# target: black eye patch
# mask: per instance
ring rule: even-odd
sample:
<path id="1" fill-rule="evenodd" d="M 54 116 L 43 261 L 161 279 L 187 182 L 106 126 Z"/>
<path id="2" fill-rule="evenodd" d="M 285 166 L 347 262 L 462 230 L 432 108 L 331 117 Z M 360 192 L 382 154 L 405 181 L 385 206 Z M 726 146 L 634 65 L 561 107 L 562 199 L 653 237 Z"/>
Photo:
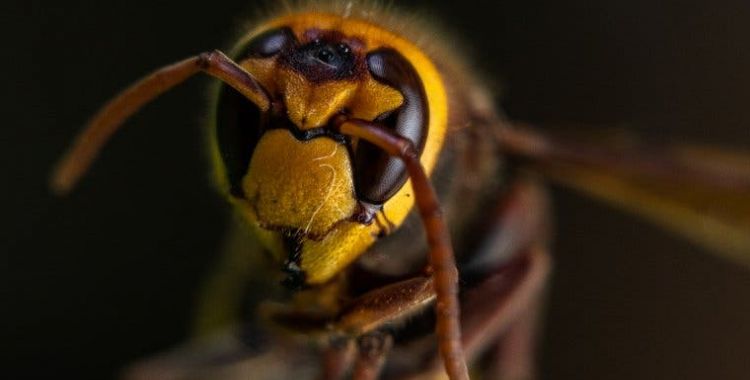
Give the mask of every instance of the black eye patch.
<path id="1" fill-rule="evenodd" d="M 412 64 L 394 49 L 384 48 L 368 54 L 366 60 L 368 68 L 374 79 L 400 91 L 404 98 L 404 103 L 398 110 L 383 117 L 377 121 L 397 134 L 411 141 L 421 155 L 425 144 L 428 131 L 429 119 L 427 99 L 422 81 Z M 355 186 L 360 200 L 376 205 L 383 204 L 400 190 L 408 178 L 405 166 L 399 158 L 392 157 L 374 145 L 361 140 L 354 155 L 354 168 Z"/>

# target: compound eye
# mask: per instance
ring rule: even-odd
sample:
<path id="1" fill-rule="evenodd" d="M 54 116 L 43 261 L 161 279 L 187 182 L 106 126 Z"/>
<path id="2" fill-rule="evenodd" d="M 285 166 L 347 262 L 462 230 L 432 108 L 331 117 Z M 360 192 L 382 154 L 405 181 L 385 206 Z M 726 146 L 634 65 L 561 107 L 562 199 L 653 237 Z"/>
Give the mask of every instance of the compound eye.
<path id="1" fill-rule="evenodd" d="M 287 27 L 272 29 L 262 33 L 251 40 L 246 49 L 247 57 L 252 58 L 268 58 L 288 50 L 297 45 L 297 40 L 291 29 Z"/>
<path id="2" fill-rule="evenodd" d="M 225 84 L 221 85 L 216 117 L 216 140 L 218 144 L 218 148 L 225 171 L 231 194 L 236 197 L 243 197 L 242 181 L 248 169 L 255 148 L 265 130 L 265 126 L 262 122 L 263 115 L 258 107 L 239 92 Z M 251 40 L 235 60 L 247 58 L 268 58 L 290 50 L 297 45 L 297 40 L 290 28 L 284 27 L 269 30 L 260 34 Z"/>
<path id="3" fill-rule="evenodd" d="M 248 169 L 254 151 L 264 131 L 261 121 L 261 111 L 256 105 L 236 90 L 229 86 L 223 85 L 220 90 L 216 116 L 216 140 L 218 144 L 218 148 L 232 196 L 240 198 L 244 197 L 244 192 L 242 186 L 242 180 Z"/>
<path id="4" fill-rule="evenodd" d="M 394 49 L 385 48 L 369 53 L 366 59 L 369 70 L 374 79 L 400 91 L 405 101 L 394 113 L 385 114 L 376 120 L 397 134 L 411 141 L 421 155 L 427 137 L 429 121 L 425 90 L 419 75 L 409 61 Z M 406 182 L 408 177 L 405 166 L 399 158 L 392 157 L 377 147 L 365 141 L 360 141 L 354 156 L 354 168 L 355 184 L 359 200 L 380 206 L 397 193 Z"/>

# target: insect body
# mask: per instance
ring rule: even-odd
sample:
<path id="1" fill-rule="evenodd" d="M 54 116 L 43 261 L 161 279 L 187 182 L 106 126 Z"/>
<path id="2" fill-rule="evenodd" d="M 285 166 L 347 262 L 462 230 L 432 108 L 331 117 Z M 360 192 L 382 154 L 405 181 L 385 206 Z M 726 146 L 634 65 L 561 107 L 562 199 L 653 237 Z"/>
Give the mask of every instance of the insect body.
<path id="1" fill-rule="evenodd" d="M 351 374 L 355 379 L 435 377 L 445 373 L 452 379 L 469 378 L 465 360 L 491 378 L 530 376 L 534 318 L 548 270 L 546 198 L 533 176 L 524 175 L 503 159 L 503 153 L 535 163 L 540 171 L 576 185 L 599 190 L 624 202 L 641 202 L 640 194 L 620 193 L 595 182 L 607 173 L 642 191 L 649 190 L 651 183 L 667 180 L 703 183 L 716 179 L 727 192 L 747 192 L 750 182 L 744 175 L 704 170 L 668 157 L 645 161 L 621 159 L 609 150 L 591 149 L 508 126 L 467 66 L 449 53 L 415 45 L 416 36 L 378 11 L 347 8 L 303 10 L 271 19 L 248 32 L 230 58 L 216 50 L 165 67 L 137 83 L 113 100 L 94 118 L 57 171 L 52 183 L 59 191 L 67 191 L 86 169 L 105 140 L 139 107 L 199 71 L 220 79 L 210 143 L 217 182 L 244 221 L 242 235 L 251 233 L 258 244 L 253 252 L 244 244 L 234 248 L 235 254 L 269 256 L 280 284 L 274 288 L 279 296 L 253 302 L 248 308 L 271 326 L 317 342 L 314 348 L 294 351 L 301 356 L 313 352 L 322 362 L 307 375 L 334 380 Z M 214 331 L 238 320 L 237 300 L 216 307 L 215 299 L 228 299 L 221 284 L 232 275 L 209 286 L 199 318 L 199 330 Z M 499 353 L 516 359 L 484 362 L 479 359 Z M 426 242 L 412 225 L 423 220 Z M 206 370 L 201 363 L 182 363 L 187 368 Z M 283 306 L 267 304 L 268 299 L 284 301 Z M 425 311 L 435 304 L 435 318 Z M 457 266 L 450 246 L 457 247 Z M 444 204 L 442 213 L 434 190 Z M 450 232 L 443 221 L 451 221 Z"/>

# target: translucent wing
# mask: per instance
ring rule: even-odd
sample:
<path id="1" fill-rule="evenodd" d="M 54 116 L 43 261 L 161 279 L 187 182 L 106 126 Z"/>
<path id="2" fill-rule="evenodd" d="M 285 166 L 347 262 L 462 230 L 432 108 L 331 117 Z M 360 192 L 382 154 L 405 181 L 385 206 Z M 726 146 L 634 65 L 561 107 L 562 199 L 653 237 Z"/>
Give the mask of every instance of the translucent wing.
<path id="1" fill-rule="evenodd" d="M 567 137 L 545 135 L 527 127 L 519 126 L 498 131 L 501 148 L 508 154 L 520 158 L 552 180 L 636 213 L 722 256 L 750 268 L 750 153 L 690 145 L 653 146 L 637 142 L 632 139 L 616 139 L 589 136 Z"/>

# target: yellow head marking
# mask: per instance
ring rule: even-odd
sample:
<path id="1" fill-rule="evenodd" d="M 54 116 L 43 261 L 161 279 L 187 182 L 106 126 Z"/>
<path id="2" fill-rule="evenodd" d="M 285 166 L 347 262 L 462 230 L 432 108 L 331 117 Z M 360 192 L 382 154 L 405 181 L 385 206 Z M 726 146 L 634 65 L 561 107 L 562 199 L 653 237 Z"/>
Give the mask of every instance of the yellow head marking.
<path id="1" fill-rule="evenodd" d="M 288 68 L 278 66 L 272 59 L 248 59 L 242 63 L 243 68 L 252 74 L 271 92 L 277 92 L 282 95 L 290 120 L 302 130 L 324 126 L 331 118 L 342 110 L 348 110 L 354 117 L 371 120 L 383 113 L 398 108 L 403 102 L 403 97 L 397 90 L 378 82 L 368 75 L 360 80 L 345 80 L 320 83 L 312 83 L 302 75 Z"/>
<path id="2" fill-rule="evenodd" d="M 257 222 L 268 229 L 283 228 L 300 230 L 312 237 L 323 236 L 332 228 L 334 224 L 351 216 L 356 206 L 351 171 L 346 148 L 331 139 L 319 138 L 302 143 L 296 140 L 288 130 L 277 129 L 266 132 L 257 147 L 247 175 L 243 182 L 246 198 L 255 207 Z"/>
<path id="3" fill-rule="evenodd" d="M 332 116 L 347 108 L 358 87 L 358 83 L 350 81 L 338 81 L 315 84 L 311 83 L 301 75 L 289 69 L 282 69 L 279 73 L 278 80 L 283 90 L 284 103 L 290 120 L 302 130 L 324 126 Z"/>

